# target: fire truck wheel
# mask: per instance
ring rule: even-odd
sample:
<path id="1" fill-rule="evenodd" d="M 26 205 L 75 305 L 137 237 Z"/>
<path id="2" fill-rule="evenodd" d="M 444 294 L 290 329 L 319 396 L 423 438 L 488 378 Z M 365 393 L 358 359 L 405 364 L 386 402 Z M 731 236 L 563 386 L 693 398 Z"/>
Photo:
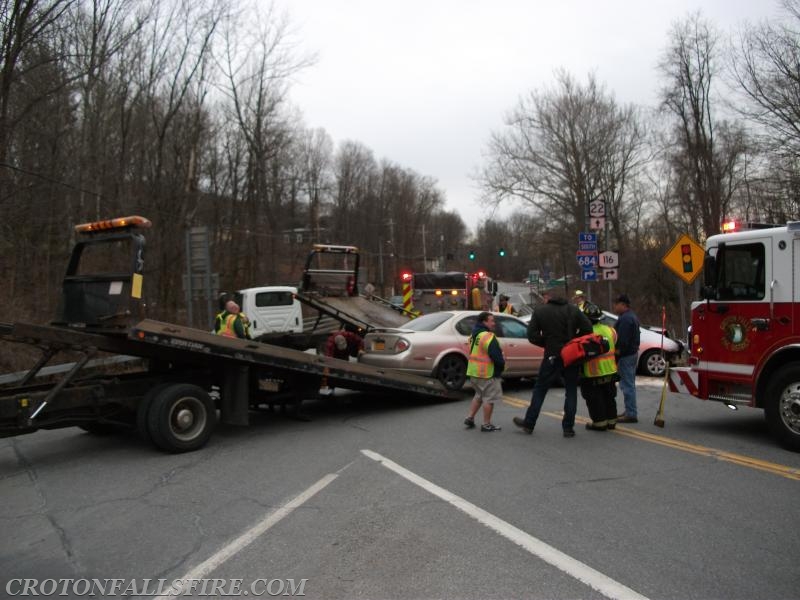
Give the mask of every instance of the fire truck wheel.
<path id="1" fill-rule="evenodd" d="M 163 450 L 174 453 L 188 452 L 201 448 L 209 439 L 216 424 L 216 411 L 210 395 L 200 387 L 190 384 L 174 384 L 167 386 L 155 395 L 147 410 L 147 430 L 154 444 Z"/>
<path id="2" fill-rule="evenodd" d="M 766 391 L 764 406 L 766 418 L 770 429 L 774 437 L 785 447 L 791 450 L 800 451 L 800 365 L 795 364 L 782 367 L 773 377 Z"/>
<path id="3" fill-rule="evenodd" d="M 464 358 L 457 354 L 449 354 L 442 358 L 437 368 L 436 376 L 448 390 L 456 391 L 461 389 L 466 381 L 466 376 L 467 364 Z"/>
<path id="4" fill-rule="evenodd" d="M 663 377 L 666 369 L 666 363 L 665 359 L 661 354 L 659 350 L 649 350 L 642 355 L 639 362 L 640 372 L 646 375 L 657 377 Z"/>

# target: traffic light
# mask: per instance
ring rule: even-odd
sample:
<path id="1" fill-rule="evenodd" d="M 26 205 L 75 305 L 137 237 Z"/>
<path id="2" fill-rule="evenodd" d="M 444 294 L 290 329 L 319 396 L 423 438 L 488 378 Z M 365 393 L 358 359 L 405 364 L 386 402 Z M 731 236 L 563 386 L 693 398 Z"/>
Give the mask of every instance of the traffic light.
<path id="1" fill-rule="evenodd" d="M 498 251 L 498 255 L 501 257 L 505 257 L 506 253 L 504 249 L 502 248 L 501 247 Z"/>
<path id="2" fill-rule="evenodd" d="M 474 261 L 476 257 L 474 250 L 470 250 L 468 254 L 468 256 L 469 260 Z"/>
<path id="3" fill-rule="evenodd" d="M 690 244 L 681 244 L 681 251 L 683 267 L 683 273 L 691 273 L 694 271 L 692 261 L 691 248 Z"/>

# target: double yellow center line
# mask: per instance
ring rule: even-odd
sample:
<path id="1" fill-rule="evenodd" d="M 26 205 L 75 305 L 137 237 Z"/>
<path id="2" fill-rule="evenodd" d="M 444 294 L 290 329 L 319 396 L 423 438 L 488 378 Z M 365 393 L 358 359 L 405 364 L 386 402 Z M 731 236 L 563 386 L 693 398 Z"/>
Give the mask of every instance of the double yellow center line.
<path id="1" fill-rule="evenodd" d="M 786 466 L 708 447 L 689 443 L 659 435 L 653 434 L 630 428 L 626 426 L 617 425 L 613 433 L 657 444 L 679 450 L 715 459 L 766 472 L 793 480 L 800 480 L 800 469 Z M 519 408 L 528 408 L 529 402 L 507 396 L 503 396 L 504 403 Z M 563 417 L 561 413 L 543 411 L 542 414 L 559 420 Z M 576 422 L 583 423 L 590 421 L 586 418 L 576 416 Z"/>

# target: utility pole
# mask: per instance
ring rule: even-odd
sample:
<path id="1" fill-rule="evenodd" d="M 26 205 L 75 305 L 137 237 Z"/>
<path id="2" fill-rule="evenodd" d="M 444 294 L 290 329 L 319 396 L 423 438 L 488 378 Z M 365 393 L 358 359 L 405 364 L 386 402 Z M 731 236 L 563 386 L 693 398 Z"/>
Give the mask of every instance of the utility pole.
<path id="1" fill-rule="evenodd" d="M 422 227 L 423 257 L 423 259 L 424 271 L 427 272 L 427 267 L 426 244 L 426 239 L 425 226 L 423 223 Z"/>
<path id="2" fill-rule="evenodd" d="M 391 256 L 392 260 L 392 272 L 391 276 L 392 284 L 392 295 L 396 295 L 395 286 L 395 281 L 397 277 L 397 250 L 395 242 L 394 231 L 394 223 L 392 218 L 390 217 L 388 224 L 390 229 L 390 241 L 392 248 Z"/>

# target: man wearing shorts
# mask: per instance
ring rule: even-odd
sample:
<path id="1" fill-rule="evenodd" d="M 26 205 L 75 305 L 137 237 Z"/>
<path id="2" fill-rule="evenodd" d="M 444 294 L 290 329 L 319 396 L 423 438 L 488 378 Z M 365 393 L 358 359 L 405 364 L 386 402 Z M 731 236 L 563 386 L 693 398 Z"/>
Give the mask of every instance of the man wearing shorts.
<path id="1" fill-rule="evenodd" d="M 481 406 L 483 406 L 483 423 L 481 427 L 481 432 L 489 432 L 498 431 L 502 429 L 492 424 L 491 419 L 495 402 L 502 401 L 502 387 L 500 377 L 504 369 L 505 362 L 501 348 L 494 333 L 495 325 L 495 318 L 492 313 L 484 311 L 479 314 L 469 340 L 470 353 L 467 374 L 475 391 L 468 415 L 463 422 L 467 428 L 475 428 L 474 418 Z"/>

